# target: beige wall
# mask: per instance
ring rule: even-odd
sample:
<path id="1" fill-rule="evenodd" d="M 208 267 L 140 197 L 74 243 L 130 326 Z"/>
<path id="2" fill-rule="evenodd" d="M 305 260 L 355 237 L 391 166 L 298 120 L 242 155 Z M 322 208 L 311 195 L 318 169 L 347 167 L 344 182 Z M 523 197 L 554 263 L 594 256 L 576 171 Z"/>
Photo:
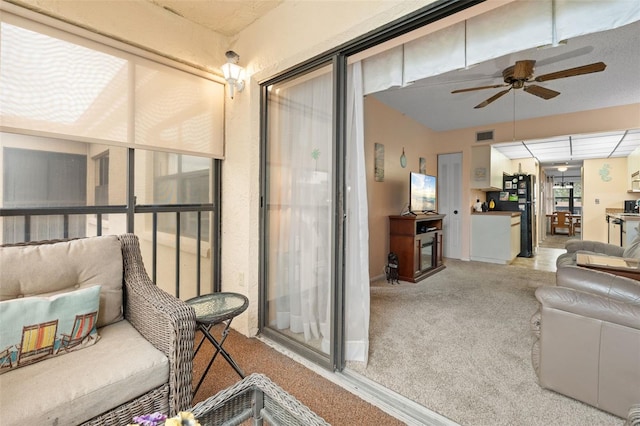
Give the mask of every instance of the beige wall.
<path id="1" fill-rule="evenodd" d="M 384 267 L 389 249 L 389 215 L 399 215 L 407 206 L 409 199 L 409 172 L 419 172 L 419 157 L 426 158 L 426 174 L 437 175 L 437 157 L 427 154 L 429 142 L 434 139 L 433 132 L 404 115 L 387 107 L 370 95 L 365 100 L 365 153 L 369 218 L 369 273 L 372 278 L 384 275 Z M 377 142 L 384 145 L 384 182 L 376 182 L 374 176 L 374 146 Z M 403 146 L 408 166 L 402 169 L 400 162 Z"/>
<path id="2" fill-rule="evenodd" d="M 462 181 L 462 195 L 469 209 L 463 209 L 461 225 L 461 258 L 468 261 L 470 246 L 470 217 L 471 207 L 477 198 L 486 199 L 483 192 L 470 189 L 470 163 L 471 147 L 476 145 L 475 136 L 477 131 L 491 129 L 495 130 L 496 142 L 513 141 L 513 122 L 508 122 L 486 127 L 477 127 L 445 132 L 434 132 L 384 105 L 369 96 L 365 104 L 365 129 L 366 153 L 372 153 L 373 143 L 385 138 L 385 166 L 391 161 L 391 170 L 400 169 L 399 162 L 392 161 L 401 154 L 403 140 L 424 141 L 424 147 L 414 146 L 416 150 L 427 158 L 427 172 L 437 173 L 437 154 L 463 152 Z M 640 104 L 516 122 L 516 133 L 519 139 L 531 139 L 576 133 L 598 132 L 640 127 Z M 393 176 L 391 184 L 373 182 L 371 158 L 367 156 L 368 191 L 370 214 L 370 273 L 372 277 L 380 276 L 388 249 L 388 225 L 385 221 L 388 214 L 397 214 L 403 203 L 408 201 L 406 180 L 403 175 Z M 597 186 L 583 196 L 583 237 L 596 236 L 601 239 L 601 231 L 606 236 L 606 227 L 600 226 L 604 221 L 604 208 L 594 208 L 593 198 L 608 199 L 607 207 L 621 207 L 623 199 L 634 199 L 636 194 L 627 194 L 627 163 L 625 158 L 616 160 L 624 164 L 625 174 L 605 188 Z M 521 168 L 523 172 L 536 175 L 538 184 L 538 200 L 545 179 L 540 173 L 538 165 L 533 159 L 512 160 L 509 173 L 516 173 Z M 538 227 L 540 237 L 546 226 L 546 217 L 538 202 Z M 393 135 L 402 128 L 402 138 Z M 587 172 L 585 167 L 585 188 L 588 188 Z M 408 168 L 413 164 L 409 155 Z M 387 171 L 385 167 L 385 180 Z"/>
<path id="3" fill-rule="evenodd" d="M 583 213 L 583 239 L 607 242 L 607 225 L 605 221 L 605 209 L 610 208 L 623 209 L 623 199 L 638 199 L 638 194 L 627 193 L 628 168 L 626 158 L 611 158 L 604 159 L 585 160 L 583 170 Z"/>

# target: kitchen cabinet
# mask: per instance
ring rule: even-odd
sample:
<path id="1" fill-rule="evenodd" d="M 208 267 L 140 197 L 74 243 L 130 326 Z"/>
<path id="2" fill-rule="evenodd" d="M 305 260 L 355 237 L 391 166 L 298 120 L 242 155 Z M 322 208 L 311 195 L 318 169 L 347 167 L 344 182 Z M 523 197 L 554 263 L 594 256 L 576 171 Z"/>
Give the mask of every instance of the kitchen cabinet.
<path id="1" fill-rule="evenodd" d="M 495 191 L 502 190 L 503 173 L 510 171 L 511 165 L 511 160 L 490 145 L 483 146 L 476 146 L 472 147 L 471 164 L 471 180 L 470 187 L 473 189 L 479 189 L 487 191 Z"/>
<path id="2" fill-rule="evenodd" d="M 511 263 L 520 252 L 521 248 L 520 240 L 521 236 L 521 213 L 512 211 L 493 211 L 495 212 L 472 213 L 471 218 L 471 260 L 492 263 L 507 264 Z"/>

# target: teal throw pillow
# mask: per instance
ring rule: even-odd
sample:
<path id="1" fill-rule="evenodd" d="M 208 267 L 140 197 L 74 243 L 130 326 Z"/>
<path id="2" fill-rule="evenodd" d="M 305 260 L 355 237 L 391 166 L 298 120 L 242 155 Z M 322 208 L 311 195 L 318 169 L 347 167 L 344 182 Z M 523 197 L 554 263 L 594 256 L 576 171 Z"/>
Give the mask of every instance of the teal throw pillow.
<path id="1" fill-rule="evenodd" d="M 96 327 L 100 296 L 100 285 L 45 297 L 36 296 L 14 299 L 0 302 L 0 374 L 51 357 L 77 350 L 95 344 L 99 338 Z"/>

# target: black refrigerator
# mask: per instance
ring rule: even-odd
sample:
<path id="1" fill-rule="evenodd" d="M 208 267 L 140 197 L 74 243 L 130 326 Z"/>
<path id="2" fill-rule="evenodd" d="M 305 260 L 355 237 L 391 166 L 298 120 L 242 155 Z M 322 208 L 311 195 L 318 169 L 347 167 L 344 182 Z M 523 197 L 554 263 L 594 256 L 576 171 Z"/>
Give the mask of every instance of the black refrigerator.
<path id="1" fill-rule="evenodd" d="M 534 257 L 534 240 L 536 233 L 535 200 L 535 176 L 526 174 L 505 175 L 503 177 L 503 191 L 487 192 L 487 204 L 491 205 L 491 199 L 496 204 L 493 210 L 500 211 L 521 211 L 521 250 L 518 257 Z"/>

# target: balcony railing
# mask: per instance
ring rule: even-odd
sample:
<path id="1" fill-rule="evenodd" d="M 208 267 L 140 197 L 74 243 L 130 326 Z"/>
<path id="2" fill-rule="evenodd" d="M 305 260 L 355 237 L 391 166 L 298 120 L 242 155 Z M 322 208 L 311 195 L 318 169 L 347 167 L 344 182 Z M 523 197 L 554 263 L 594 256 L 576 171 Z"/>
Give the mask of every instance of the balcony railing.
<path id="1" fill-rule="evenodd" d="M 202 290 L 201 275 L 202 266 L 201 261 L 202 229 L 203 213 L 207 214 L 213 213 L 213 224 L 217 223 L 216 212 L 213 204 L 176 204 L 172 205 L 136 205 L 133 209 L 134 215 L 129 215 L 130 209 L 125 205 L 103 206 L 91 206 L 8 208 L 0 208 L 0 215 L 3 219 L 3 244 L 32 241 L 36 233 L 32 232 L 32 223 L 36 217 L 53 217 L 62 218 L 62 229 L 55 229 L 48 233 L 48 239 L 63 239 L 93 236 L 88 234 L 89 226 L 83 226 L 84 234 L 70 231 L 70 219 L 75 216 L 96 215 L 95 236 L 101 236 L 103 232 L 103 216 L 121 214 L 135 218 L 137 214 L 152 214 L 151 237 L 151 269 L 150 274 L 153 281 L 157 283 L 158 265 L 158 214 L 175 213 L 175 228 L 171 230 L 175 235 L 175 296 L 180 298 L 181 288 L 181 282 L 180 277 L 183 252 L 181 245 L 183 234 L 181 222 L 181 214 L 192 213 L 196 214 L 195 232 L 191 232 L 189 238 L 195 239 L 196 277 L 196 294 L 200 295 Z M 218 252 L 217 232 L 218 226 L 209 227 L 215 231 L 208 234 L 213 254 Z M 220 291 L 218 275 L 212 271 L 211 276 L 212 283 L 208 283 L 207 288 L 211 288 L 215 291 Z M 15 219 L 22 219 L 22 239 L 15 232 L 20 226 Z M 14 219 L 12 227 L 14 232 L 7 232 L 8 225 L 5 219 Z M 126 229 L 135 229 L 134 224 L 127 223 Z M 215 255 L 211 268 L 215 268 Z"/>

